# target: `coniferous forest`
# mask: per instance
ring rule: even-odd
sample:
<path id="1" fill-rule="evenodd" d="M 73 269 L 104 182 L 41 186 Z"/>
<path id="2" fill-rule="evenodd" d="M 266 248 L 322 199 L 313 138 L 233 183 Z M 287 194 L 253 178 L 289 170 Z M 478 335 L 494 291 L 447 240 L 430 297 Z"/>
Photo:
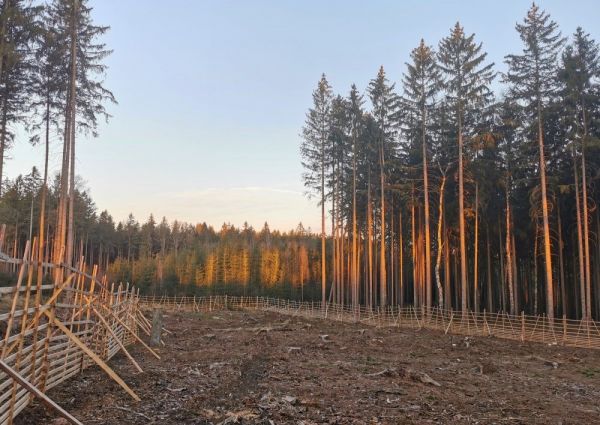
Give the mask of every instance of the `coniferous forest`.
<path id="1" fill-rule="evenodd" d="M 0 222 L 7 224 L 3 252 L 18 258 L 28 240 L 38 237 L 40 253 L 47 261 L 73 263 L 82 256 L 115 279 L 133 283 L 148 293 L 211 293 L 274 294 L 301 299 L 324 300 L 356 306 L 421 305 L 460 310 L 522 312 L 574 318 L 597 318 L 600 313 L 600 213 L 598 209 L 600 170 L 600 68 L 598 44 L 580 27 L 572 34 L 563 33 L 550 14 L 533 4 L 516 26 L 523 48 L 505 55 L 505 73 L 487 59 L 484 42 L 458 22 L 441 41 L 423 40 L 414 48 L 404 69 L 379 70 L 361 91 L 356 84 L 335 94 L 324 73 L 317 84 L 301 135 L 300 151 L 306 188 L 320 206 L 322 222 L 317 235 L 301 226 L 289 233 L 227 224 L 216 230 L 207 224 L 192 224 L 151 217 L 141 224 L 132 216 L 117 223 L 107 211 L 99 212 L 75 171 L 76 137 L 97 134 L 99 121 L 110 118 L 105 106 L 117 101 L 103 82 L 105 60 L 111 52 L 101 39 L 109 28 L 95 24 L 86 1 L 56 0 L 43 7 L 17 0 L 2 2 L 0 77 L 0 167 L 1 185 Z M 9 179 L 1 171 L 13 143 L 44 144 L 47 159 L 28 174 Z M 59 135 L 62 142 L 61 171 L 56 177 L 48 174 L 51 135 Z M 16 136 L 26 132 L 25 142 Z"/>
<path id="2" fill-rule="evenodd" d="M 598 44 L 580 27 L 572 35 L 564 35 L 549 13 L 533 4 L 516 26 L 523 50 L 505 55 L 506 72 L 496 72 L 496 64 L 489 62 L 483 41 L 458 22 L 438 44 L 423 40 L 413 49 L 405 69 L 388 72 L 382 66 L 363 92 L 354 85 L 336 95 L 324 74 L 317 84 L 303 130 L 302 156 L 305 184 L 322 208 L 322 256 L 322 298 L 339 302 L 372 306 L 400 305 L 435 306 L 460 310 L 495 311 L 587 318 L 600 315 L 600 214 L 598 210 L 600 169 L 600 76 Z"/>

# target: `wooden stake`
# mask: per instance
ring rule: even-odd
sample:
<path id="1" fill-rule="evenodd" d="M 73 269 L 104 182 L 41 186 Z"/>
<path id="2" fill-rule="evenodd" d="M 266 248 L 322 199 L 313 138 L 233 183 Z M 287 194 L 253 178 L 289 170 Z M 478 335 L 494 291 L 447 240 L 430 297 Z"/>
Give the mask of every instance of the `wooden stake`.
<path id="1" fill-rule="evenodd" d="M 77 425 L 83 425 L 80 421 L 75 418 L 53 401 L 41 391 L 24 378 L 16 371 L 13 369 L 2 360 L 0 360 L 0 368 L 16 382 L 18 383 L 29 392 L 40 399 L 44 404 L 57 412 L 62 417 L 72 424 Z"/>
<path id="2" fill-rule="evenodd" d="M 43 311 L 48 317 L 49 321 L 53 323 L 70 339 L 78 346 L 115 381 L 136 401 L 142 401 L 133 390 L 98 356 L 92 351 L 75 335 L 61 322 L 55 317 L 53 313 L 46 310 Z"/>
<path id="3" fill-rule="evenodd" d="M 122 326 L 139 342 L 148 350 L 158 359 L 160 360 L 160 356 L 150 347 L 134 332 L 119 318 L 110 310 L 105 306 L 103 304 L 103 306 L 112 317 Z"/>
<path id="4" fill-rule="evenodd" d="M 102 315 L 98 311 L 95 307 L 91 306 L 93 311 L 100 320 L 117 343 L 139 372 L 142 373 L 143 371 L 142 369 L 136 361 L 131 355 L 120 340 L 111 327 Z"/>

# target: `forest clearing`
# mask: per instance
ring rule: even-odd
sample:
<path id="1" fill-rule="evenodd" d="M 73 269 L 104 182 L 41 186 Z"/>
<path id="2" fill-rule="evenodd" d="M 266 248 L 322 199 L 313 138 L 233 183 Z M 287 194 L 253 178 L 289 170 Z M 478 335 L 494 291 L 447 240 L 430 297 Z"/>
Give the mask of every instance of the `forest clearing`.
<path id="1" fill-rule="evenodd" d="M 240 1 L 0 0 L 0 424 L 298 424 L 345 423 L 600 424 L 600 51 L 598 0 L 540 3 L 461 1 L 327 1 L 280 2 L 271 0 Z"/>
<path id="2" fill-rule="evenodd" d="M 96 368 L 87 369 L 77 381 L 49 391 L 49 395 L 86 424 L 262 424 L 281 423 L 312 424 L 321 423 L 356 424 L 439 423 L 462 424 L 587 424 L 600 423 L 600 351 L 508 341 L 495 338 L 454 336 L 427 330 L 409 330 L 286 316 L 271 312 L 228 310 L 216 310 L 199 313 L 187 312 L 165 313 L 165 327 L 174 332 L 164 336 L 166 345 L 157 349 L 164 361 L 145 354 L 139 344 L 130 350 L 145 371 L 139 374 L 121 354 L 110 363 L 143 399 L 140 403 L 133 403 Z M 38 405 L 27 410 L 16 420 L 15 424 L 52 423 L 53 415 Z"/>

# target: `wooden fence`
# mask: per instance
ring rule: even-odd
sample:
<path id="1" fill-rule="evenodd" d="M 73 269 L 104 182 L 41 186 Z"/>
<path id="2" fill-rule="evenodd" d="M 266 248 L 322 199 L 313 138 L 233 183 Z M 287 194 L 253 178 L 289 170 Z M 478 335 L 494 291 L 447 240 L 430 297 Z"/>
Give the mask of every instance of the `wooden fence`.
<path id="1" fill-rule="evenodd" d="M 600 349 L 600 323 L 592 320 L 572 320 L 565 317 L 552 320 L 545 316 L 532 316 L 523 314 L 516 316 L 501 312 L 489 313 L 461 312 L 436 308 L 391 306 L 384 308 L 369 309 L 364 306 L 357 307 L 329 303 L 324 306 L 319 302 L 303 302 L 261 297 L 216 296 L 210 297 L 140 297 L 139 303 L 146 308 L 162 308 L 168 310 L 196 311 L 197 312 L 224 309 L 245 309 L 269 311 L 310 318 L 324 318 L 343 322 L 362 323 L 368 325 L 420 329 L 428 329 L 452 334 L 470 336 L 490 336 L 524 342 L 531 342 L 596 349 Z"/>
<path id="2" fill-rule="evenodd" d="M 123 351 L 137 367 L 141 370 L 127 351 L 126 346 L 140 339 L 138 335 L 139 328 L 148 332 L 149 324 L 138 308 L 139 299 L 137 291 L 127 285 L 109 285 L 105 278 L 99 279 L 96 266 L 88 274 L 83 257 L 75 268 L 63 264 L 59 266 L 38 261 L 36 240 L 26 245 L 22 259 L 9 258 L 0 252 L 0 267 L 18 272 L 16 285 L 7 287 L 0 287 L 0 345 L 0 424 L 12 424 L 14 418 L 36 397 L 56 411 L 71 423 L 77 424 L 81 423 L 46 396 L 48 390 L 77 375 L 91 365 L 97 364 L 128 393 L 135 399 L 140 399 L 106 363 L 119 352 Z"/>

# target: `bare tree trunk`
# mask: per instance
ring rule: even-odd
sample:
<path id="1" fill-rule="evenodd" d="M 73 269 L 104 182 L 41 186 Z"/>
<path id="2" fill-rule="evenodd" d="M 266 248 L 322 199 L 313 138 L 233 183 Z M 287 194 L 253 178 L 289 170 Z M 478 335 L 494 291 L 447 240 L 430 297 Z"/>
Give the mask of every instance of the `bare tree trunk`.
<path id="1" fill-rule="evenodd" d="M 61 254 L 66 242 L 66 224 L 68 188 L 68 180 L 70 152 L 70 120 L 71 122 L 70 105 L 70 93 L 67 97 L 67 103 L 65 111 L 65 118 L 63 140 L 63 145 L 62 162 L 60 178 L 60 188 L 59 201 L 57 213 L 57 223 L 54 240 L 54 263 L 58 265 L 61 261 Z M 62 281 L 62 267 L 55 267 L 55 285 Z"/>
<path id="2" fill-rule="evenodd" d="M 546 171 L 546 167 L 544 151 L 544 141 L 542 121 L 541 105 L 538 100 L 538 137 L 541 187 L 543 222 L 544 248 L 546 284 L 546 313 L 550 321 L 554 319 L 553 293 L 553 283 L 551 249 L 550 231 L 549 222 L 549 212 L 547 194 Z"/>
<path id="3" fill-rule="evenodd" d="M 579 190 L 579 181 L 578 170 L 575 151 L 573 149 L 574 169 L 575 188 L 577 223 L 577 236 L 579 265 L 580 295 L 581 311 L 582 317 L 584 319 L 587 311 L 586 292 L 585 272 L 583 240 L 582 227 L 581 212 Z"/>
<path id="4" fill-rule="evenodd" d="M 585 266 L 586 299 L 586 315 L 587 319 L 591 319 L 592 315 L 591 311 L 592 307 L 591 288 L 591 271 L 590 262 L 589 231 L 589 218 L 587 192 L 587 179 L 585 153 L 588 133 L 585 107 L 585 103 L 582 99 L 582 109 L 584 130 L 584 134 L 582 148 L 581 166 L 582 172 L 582 184 L 583 228 L 584 254 Z"/>
<path id="5" fill-rule="evenodd" d="M 512 265 L 513 269 L 512 273 L 513 277 L 513 286 L 514 304 L 514 308 L 515 312 L 521 311 L 520 306 L 519 292 L 518 277 L 518 269 L 517 254 L 516 249 L 515 236 L 514 232 L 511 232 L 512 250 L 512 259 L 513 257 Z M 511 228 L 514 228 L 514 221 L 511 226 Z M 512 213 L 511 215 L 511 221 L 513 220 Z"/>
<path id="6" fill-rule="evenodd" d="M 438 291 L 438 303 L 440 308 L 444 310 L 444 292 L 441 281 L 440 274 L 440 268 L 442 256 L 443 244 L 444 246 L 442 235 L 443 221 L 444 211 L 443 207 L 444 199 L 444 190 L 446 181 L 446 177 L 445 173 L 442 173 L 442 179 L 440 184 L 439 193 L 438 225 L 437 228 L 437 251 L 435 271 Z"/>
<path id="7" fill-rule="evenodd" d="M 425 241 L 425 273 L 426 303 L 428 307 L 432 307 L 432 289 L 431 266 L 431 248 L 430 225 L 429 221 L 430 217 L 429 206 L 428 166 L 427 156 L 426 129 L 426 109 L 424 103 L 422 106 L 422 144 L 423 166 L 424 199 L 424 219 Z M 438 278 L 438 287 L 440 287 Z"/>
<path id="8" fill-rule="evenodd" d="M 474 247 L 474 291 L 473 289 L 474 309 L 477 314 L 479 311 L 479 283 L 478 268 L 479 264 L 478 261 L 479 253 L 478 249 L 479 237 L 479 217 L 478 213 L 479 209 L 478 204 L 479 200 L 478 196 L 478 184 L 476 181 L 475 188 L 475 203 L 474 205 L 475 211 Z"/>
<path id="9" fill-rule="evenodd" d="M 2 193 L 2 188 L 3 182 L 2 178 L 3 174 L 3 168 L 6 149 L 7 139 L 7 99 L 8 95 L 7 93 L 7 89 L 5 86 L 3 104 L 2 119 L 0 139 L 0 196 Z"/>
<path id="10" fill-rule="evenodd" d="M 447 309 L 452 308 L 451 285 L 450 252 L 450 239 L 445 217 L 445 212 L 443 220 L 445 241 L 444 248 L 444 271 L 445 301 L 444 303 Z"/>
<path id="11" fill-rule="evenodd" d="M 385 230 L 385 176 L 384 171 L 385 163 L 383 141 L 383 139 L 380 148 L 380 173 L 381 195 L 381 221 L 380 230 L 381 234 L 380 247 L 380 305 L 385 306 L 387 305 L 387 287 L 386 264 Z"/>
<path id="12" fill-rule="evenodd" d="M 325 140 L 321 140 L 321 307 L 323 311 L 325 311 L 327 302 L 326 295 L 326 236 L 325 213 Z"/>
<path id="13" fill-rule="evenodd" d="M 534 283 L 533 287 L 534 291 L 534 315 L 538 315 L 538 267 L 537 263 L 538 251 L 538 235 L 539 233 L 537 219 L 536 224 L 534 242 Z"/>
<path id="14" fill-rule="evenodd" d="M 511 224 L 510 193 L 509 182 L 507 177 L 506 182 L 506 243 L 505 247 L 506 251 L 506 263 L 507 283 L 509 294 L 510 314 L 515 315 L 516 313 L 515 309 L 513 281 L 513 273 L 511 247 Z"/>
<path id="15" fill-rule="evenodd" d="M 413 304 L 415 308 L 419 306 L 419 299 L 418 295 L 419 289 L 417 275 L 418 277 L 417 268 L 416 240 L 415 229 L 416 231 L 415 216 L 415 211 L 414 188 L 414 183 L 412 188 L 411 207 L 411 221 L 412 227 L 411 236 L 412 240 L 411 242 L 412 252 L 413 274 Z"/>
<path id="16" fill-rule="evenodd" d="M 368 303 L 370 310 L 373 306 L 373 293 L 374 289 L 373 282 L 373 276 L 374 272 L 373 263 L 373 212 L 371 196 L 370 171 L 369 173 L 367 195 L 367 217 L 368 239 L 368 270 L 369 294 L 369 298 Z"/>
<path id="17" fill-rule="evenodd" d="M 358 256 L 357 233 L 357 205 L 356 172 L 356 138 L 353 144 L 353 202 L 352 209 L 353 207 L 352 216 L 352 260 L 351 269 L 352 301 L 353 308 L 357 308 L 359 304 L 359 297 L 358 290 L 359 286 L 358 279 Z"/>
<path id="18" fill-rule="evenodd" d="M 486 236 L 487 258 L 487 308 L 488 312 L 493 312 L 493 304 L 492 281 L 492 269 L 491 260 L 490 239 L 489 224 L 486 224 Z"/>
<path id="19" fill-rule="evenodd" d="M 391 211 L 390 215 L 391 219 L 390 226 L 390 246 L 389 253 L 390 275 L 390 294 L 389 303 L 394 306 L 395 302 L 395 295 L 394 291 L 395 287 L 395 248 L 394 225 L 394 212 L 393 197 L 392 199 L 392 203 L 390 211 Z"/>
<path id="20" fill-rule="evenodd" d="M 71 29 L 71 75 L 70 90 L 71 104 L 70 112 L 71 116 L 70 143 L 70 176 L 69 193 L 68 224 L 68 232 L 66 254 L 66 261 L 68 265 L 73 265 L 74 233 L 74 209 L 75 187 L 75 145 L 76 121 L 77 93 L 76 89 L 77 79 L 77 28 L 79 8 L 79 0 L 73 0 L 73 7 Z"/>
<path id="21" fill-rule="evenodd" d="M 50 122 L 50 99 L 48 94 L 46 101 L 45 128 L 45 145 L 44 168 L 44 174 L 41 194 L 40 207 L 39 230 L 38 258 L 41 263 L 44 258 L 44 251 L 46 247 L 45 234 L 46 227 L 45 220 L 46 213 L 45 212 L 46 208 L 47 186 L 48 175 L 49 155 L 49 144 Z M 41 289 L 44 271 L 43 267 L 40 266 L 38 270 L 37 283 L 37 289 L 36 299 L 38 302 L 41 295 Z"/>
<path id="22" fill-rule="evenodd" d="M 459 106 L 458 115 L 458 137 L 459 159 L 459 213 L 460 253 L 461 289 L 461 310 L 464 315 L 467 311 L 467 286 L 466 243 L 465 228 L 464 205 L 464 200 L 463 151 L 462 117 Z"/>
<path id="23" fill-rule="evenodd" d="M 403 237 L 402 214 L 402 210 L 400 207 L 399 218 L 399 289 L 400 307 L 404 307 L 404 272 Z"/>
<path id="24" fill-rule="evenodd" d="M 565 298 L 566 300 L 565 280 L 564 261 L 563 252 L 564 246 L 562 232 L 562 224 L 560 206 L 560 202 L 556 201 L 557 208 L 558 226 L 558 235 L 559 241 L 558 245 L 559 253 L 560 280 L 560 292 L 562 309 L 562 314 L 565 315 L 566 311 Z"/>
<path id="25" fill-rule="evenodd" d="M 506 294 L 505 278 L 504 267 L 504 253 L 502 240 L 501 223 L 501 219 L 499 219 L 498 227 L 499 231 L 498 233 L 499 239 L 499 254 L 500 274 L 501 296 L 501 307 L 502 311 L 506 311 L 506 303 L 507 305 Z"/>

